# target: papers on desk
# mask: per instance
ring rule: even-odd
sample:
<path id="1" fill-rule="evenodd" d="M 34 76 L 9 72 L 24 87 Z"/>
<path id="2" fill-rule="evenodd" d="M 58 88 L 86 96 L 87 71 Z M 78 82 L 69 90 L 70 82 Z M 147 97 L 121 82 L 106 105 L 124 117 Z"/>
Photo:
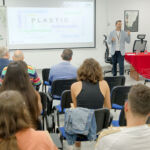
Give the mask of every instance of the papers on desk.
<path id="1" fill-rule="evenodd" d="M 131 56 L 132 55 L 137 55 L 134 53 L 128 53 L 127 55 Z"/>

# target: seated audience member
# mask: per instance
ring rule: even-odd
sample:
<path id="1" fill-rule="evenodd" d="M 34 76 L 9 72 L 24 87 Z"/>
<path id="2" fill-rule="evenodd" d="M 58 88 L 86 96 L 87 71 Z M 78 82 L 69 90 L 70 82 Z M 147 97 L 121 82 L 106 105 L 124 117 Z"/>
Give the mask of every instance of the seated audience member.
<path id="1" fill-rule="evenodd" d="M 149 150 L 150 148 L 150 125 L 146 125 L 147 120 L 150 115 L 150 88 L 144 85 L 140 84 L 139 84 L 132 87 L 128 95 L 128 100 L 125 104 L 124 109 L 127 122 L 127 127 L 113 127 L 109 129 L 102 131 L 97 142 L 95 150 L 144 150 Z"/>
<path id="2" fill-rule="evenodd" d="M 46 131 L 35 131 L 32 127 L 29 114 L 25 104 L 22 95 L 17 91 L 10 90 L 0 93 L 0 142 L 0 150 L 57 150 L 57 149 L 49 135 Z"/>
<path id="3" fill-rule="evenodd" d="M 27 68 L 28 66 L 28 73 L 31 81 L 33 85 L 33 86 L 38 88 L 41 84 L 40 77 L 39 79 L 38 75 L 36 71 L 32 66 L 28 65 Z M 24 55 L 22 51 L 18 50 L 17 49 L 14 53 L 13 57 L 12 55 L 13 61 L 24 61 Z M 6 73 L 7 69 L 7 67 L 5 67 L 2 72 L 1 77 L 2 81 Z"/>
<path id="4" fill-rule="evenodd" d="M 80 67 L 77 72 L 77 76 L 78 82 L 74 83 L 71 87 L 71 92 L 73 103 L 73 107 L 81 107 L 91 109 L 96 109 L 104 107 L 111 108 L 110 99 L 110 90 L 108 85 L 106 81 L 103 80 L 102 69 L 100 65 L 97 61 L 92 58 L 88 59 L 86 59 Z M 81 143 L 76 141 L 74 149 L 76 150 L 80 150 L 81 146 Z"/>
<path id="5" fill-rule="evenodd" d="M 3 82 L 1 87 L 0 88 L 0 92 L 2 92 L 8 90 L 16 90 L 20 92 L 23 96 L 26 104 L 31 116 L 32 122 L 35 127 L 35 129 L 39 128 L 38 125 L 39 125 L 39 121 L 38 118 L 41 113 L 42 109 L 41 101 L 39 93 L 36 91 L 35 90 L 30 81 L 29 76 L 27 70 L 27 65 L 22 61 L 14 61 L 16 62 L 11 62 L 8 66 L 8 68 Z"/>
<path id="6" fill-rule="evenodd" d="M 9 54 L 8 49 L 7 49 L 4 47 L 0 47 L 0 76 L 2 72 L 2 71 L 5 66 L 8 66 L 9 62 L 10 64 L 9 57 L 10 57 Z"/>
<path id="7" fill-rule="evenodd" d="M 75 66 L 74 68 L 74 66 L 70 64 L 70 62 L 72 59 L 72 57 L 73 53 L 71 49 L 65 49 L 62 54 L 61 56 L 63 60 L 64 61 L 56 65 L 51 67 L 49 77 L 49 81 L 50 85 L 51 85 L 53 81 L 60 79 L 75 79 L 77 75 L 77 70 Z M 50 92 L 50 89 L 49 90 Z"/>
<path id="8" fill-rule="evenodd" d="M 71 89 L 72 98 L 74 106 L 75 107 L 80 107 L 92 109 L 96 109 L 104 107 L 111 108 L 110 99 L 110 90 L 108 85 L 106 81 L 103 80 L 102 69 L 100 65 L 97 61 L 92 58 L 88 59 L 86 59 L 80 67 L 77 72 L 77 76 L 78 82 L 72 84 Z"/>

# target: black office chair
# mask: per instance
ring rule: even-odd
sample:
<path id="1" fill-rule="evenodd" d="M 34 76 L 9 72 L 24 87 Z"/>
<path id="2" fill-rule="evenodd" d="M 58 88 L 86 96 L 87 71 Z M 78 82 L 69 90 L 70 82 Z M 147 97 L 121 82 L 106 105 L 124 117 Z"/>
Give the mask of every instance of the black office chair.
<path id="1" fill-rule="evenodd" d="M 146 50 L 147 40 L 144 40 L 146 35 L 144 34 L 139 34 L 138 36 L 137 34 L 137 39 L 139 40 L 135 40 L 134 43 L 133 48 L 133 52 L 137 52 L 136 51 L 140 52 L 144 52 Z"/>
<path id="2" fill-rule="evenodd" d="M 97 128 L 97 135 L 99 134 L 102 129 L 108 128 L 108 127 L 110 123 L 110 110 L 106 108 L 102 108 L 100 109 L 96 109 L 95 112 L 95 116 Z M 60 137 L 60 139 L 63 145 L 63 140 L 67 139 L 66 138 L 66 136 L 65 132 L 64 127 L 59 127 Z M 81 141 L 80 142 L 84 141 L 88 141 L 86 137 L 86 136 L 79 135 L 77 138 L 77 141 Z"/>
<path id="3" fill-rule="evenodd" d="M 128 98 L 128 94 L 131 87 L 132 86 L 117 86 L 113 88 L 111 94 L 111 99 L 112 109 L 119 110 L 123 110 L 124 104 L 125 102 Z M 119 126 L 119 121 L 119 120 L 113 120 L 112 123 L 113 126 Z M 120 120 L 120 121 L 123 125 L 125 122 L 123 118 L 122 120 Z M 120 116 L 122 115 L 121 113 Z"/>
<path id="4" fill-rule="evenodd" d="M 49 86 L 49 79 L 48 81 L 50 69 L 49 68 L 45 68 L 43 69 L 42 70 L 42 78 L 43 82 L 42 86 L 42 90 L 43 92 L 45 88 L 45 94 L 47 90 L 47 88 L 45 87 Z"/>
<path id="5" fill-rule="evenodd" d="M 77 81 L 76 79 L 63 79 L 59 80 L 56 80 L 52 82 L 51 91 L 50 96 L 51 94 L 52 99 L 60 100 L 61 99 L 61 95 L 63 91 L 68 90 L 70 90 L 71 86 L 74 82 L 78 82 Z"/>
<path id="6" fill-rule="evenodd" d="M 56 106 L 55 107 L 55 108 L 57 112 L 57 122 L 58 128 L 60 126 L 59 117 L 60 114 L 64 114 L 65 113 L 65 109 L 68 108 L 72 107 L 71 106 L 72 101 L 71 92 L 70 90 L 67 90 L 63 91 L 61 98 L 61 104 Z"/>
<path id="7" fill-rule="evenodd" d="M 144 52 L 146 50 L 147 46 L 146 47 L 147 43 L 147 40 L 144 40 L 146 35 L 144 34 L 138 34 L 137 37 L 138 40 L 135 40 L 133 46 L 133 53 L 137 52 L 141 53 L 139 52 Z M 130 69 L 125 69 L 125 73 L 126 71 L 128 75 L 130 73 Z M 149 81 L 145 81 L 145 83 L 147 82 Z"/>
<path id="8" fill-rule="evenodd" d="M 107 41 L 107 37 L 108 36 L 104 35 L 103 34 L 104 38 L 103 42 L 106 48 L 105 54 L 104 59 L 105 57 L 105 63 L 111 64 L 112 66 L 112 57 L 109 56 L 109 49 Z M 111 70 L 104 71 L 104 76 L 107 72 L 108 73 L 112 72 L 112 68 Z"/>
<path id="9" fill-rule="evenodd" d="M 52 113 L 53 113 L 52 106 L 52 100 L 48 94 L 43 92 L 39 92 L 41 99 L 43 113 L 42 111 L 42 122 L 43 130 L 45 130 L 45 121 L 46 123 L 46 129 L 50 132 L 54 132 L 55 130 L 54 117 Z"/>
<path id="10" fill-rule="evenodd" d="M 114 88 L 112 87 L 123 85 L 125 85 L 125 79 L 126 81 L 125 76 L 113 76 L 115 77 L 111 76 L 109 77 L 108 75 L 108 77 L 104 77 L 104 80 L 107 81 L 108 85 L 109 85 L 110 91 Z"/>
<path id="11" fill-rule="evenodd" d="M 128 97 L 129 89 L 130 91 L 131 86 L 117 86 L 113 88 L 111 94 L 111 99 L 112 109 L 120 109 L 121 110 L 123 108 L 124 104 Z"/>
<path id="12" fill-rule="evenodd" d="M 126 120 L 125 115 L 124 109 L 122 109 L 120 114 L 119 121 L 119 126 L 126 126 L 127 124 Z M 150 124 L 150 116 L 146 122 L 146 124 Z"/>

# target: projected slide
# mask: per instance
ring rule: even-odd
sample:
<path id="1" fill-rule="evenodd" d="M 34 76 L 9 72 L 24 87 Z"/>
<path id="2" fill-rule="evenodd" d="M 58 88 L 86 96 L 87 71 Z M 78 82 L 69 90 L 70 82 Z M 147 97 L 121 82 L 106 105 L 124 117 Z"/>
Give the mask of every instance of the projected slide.
<path id="1" fill-rule="evenodd" d="M 68 7 L 62 8 L 14 8 L 12 7 L 7 10 L 8 23 L 9 43 L 9 47 L 11 48 L 15 48 L 28 49 L 41 48 L 52 48 L 75 47 L 93 47 L 94 45 L 94 8 L 93 3 L 81 3 L 82 4 L 80 7 L 76 8 L 72 7 L 72 8 Z"/>

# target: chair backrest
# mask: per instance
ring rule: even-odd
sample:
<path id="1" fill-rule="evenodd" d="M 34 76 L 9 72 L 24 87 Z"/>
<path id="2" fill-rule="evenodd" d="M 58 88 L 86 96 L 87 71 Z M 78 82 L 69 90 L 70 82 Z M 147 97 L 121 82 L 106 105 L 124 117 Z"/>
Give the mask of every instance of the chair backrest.
<path id="1" fill-rule="evenodd" d="M 119 120 L 119 125 L 122 126 L 126 126 L 127 124 L 125 116 L 124 108 L 123 108 L 120 113 Z M 146 124 L 150 124 L 150 116 L 146 122 Z"/>
<path id="2" fill-rule="evenodd" d="M 128 98 L 128 94 L 131 87 L 132 86 L 117 86 L 113 88 L 111 94 L 111 104 L 117 104 L 123 106 L 125 102 Z"/>
<path id="3" fill-rule="evenodd" d="M 133 48 L 133 52 L 139 51 L 140 52 L 144 52 L 146 48 L 147 41 L 146 40 L 140 41 L 142 40 L 135 40 L 134 43 Z"/>
<path id="4" fill-rule="evenodd" d="M 42 106 L 43 110 L 43 114 L 46 115 L 47 115 L 51 114 L 53 110 L 52 109 L 52 100 L 50 96 L 46 93 L 42 92 L 39 92 L 41 99 Z"/>
<path id="5" fill-rule="evenodd" d="M 104 59 L 105 57 L 105 62 L 108 63 L 112 64 L 112 60 L 110 56 L 109 58 L 109 47 L 107 41 L 107 36 L 105 35 L 103 35 L 105 39 L 104 38 L 103 42 L 106 48 L 105 54 Z"/>
<path id="6" fill-rule="evenodd" d="M 125 85 L 125 76 L 114 76 L 116 77 L 111 76 L 109 77 L 104 77 L 104 80 L 107 81 L 108 84 L 111 92 L 112 88 L 113 90 L 113 87 L 121 85 Z"/>
<path id="7" fill-rule="evenodd" d="M 72 107 L 71 106 L 70 104 L 72 103 L 71 91 L 70 90 L 67 90 L 63 91 L 61 98 L 61 105 L 62 111 L 63 113 L 63 109 L 68 108 Z"/>
<path id="8" fill-rule="evenodd" d="M 95 110 L 95 116 L 97 127 L 97 134 L 99 132 L 103 129 L 108 127 L 110 122 L 110 110 L 106 108 L 103 108 Z"/>
<path id="9" fill-rule="evenodd" d="M 43 82 L 46 81 L 48 81 L 49 76 L 50 68 L 46 68 L 42 69 L 42 78 Z"/>
<path id="10" fill-rule="evenodd" d="M 64 79 L 60 80 L 56 80 L 52 82 L 52 86 L 51 91 L 52 97 L 54 95 L 61 96 L 62 92 L 66 90 L 70 90 L 71 86 L 74 82 L 78 82 L 77 81 L 76 79 Z"/>

